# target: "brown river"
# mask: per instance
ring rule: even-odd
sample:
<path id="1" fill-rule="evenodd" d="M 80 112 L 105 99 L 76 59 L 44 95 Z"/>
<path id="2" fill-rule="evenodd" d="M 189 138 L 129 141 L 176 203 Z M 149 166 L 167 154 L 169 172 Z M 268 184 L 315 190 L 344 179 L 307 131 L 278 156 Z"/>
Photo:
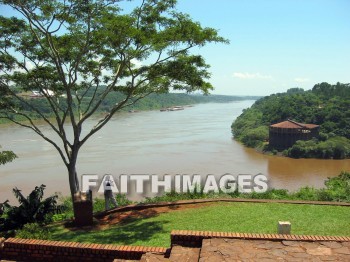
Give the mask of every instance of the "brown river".
<path id="1" fill-rule="evenodd" d="M 85 144 L 80 153 L 78 164 L 78 174 L 111 174 L 117 176 L 121 174 L 199 174 L 205 176 L 210 173 L 219 176 L 229 172 L 234 175 L 243 174 L 256 174 L 261 173 L 267 176 L 270 187 L 294 190 L 304 186 L 322 187 L 326 178 L 338 175 L 342 170 L 350 172 L 350 160 L 334 160 L 294 159 L 264 155 L 253 150 L 246 148 L 232 138 L 230 126 L 233 120 L 241 113 L 244 108 L 251 106 L 254 101 L 239 101 L 241 102 L 199 104 L 184 110 L 170 112 L 150 111 L 134 113 L 122 113 L 117 115 L 100 131 Z M 68 196 L 69 190 L 67 172 L 58 154 L 53 147 L 35 134 L 30 130 L 13 125 L 1 125 L 0 130 L 0 144 L 3 150 L 12 150 L 20 157 L 11 163 L 0 167 L 0 203 L 7 199 L 13 200 L 12 188 L 17 187 L 27 194 L 37 185 L 43 184 L 47 185 L 46 195 L 58 192 Z M 40 125 L 48 136 L 54 135 L 44 124 Z M 95 123 L 97 119 L 92 119 L 87 123 L 85 131 Z"/>

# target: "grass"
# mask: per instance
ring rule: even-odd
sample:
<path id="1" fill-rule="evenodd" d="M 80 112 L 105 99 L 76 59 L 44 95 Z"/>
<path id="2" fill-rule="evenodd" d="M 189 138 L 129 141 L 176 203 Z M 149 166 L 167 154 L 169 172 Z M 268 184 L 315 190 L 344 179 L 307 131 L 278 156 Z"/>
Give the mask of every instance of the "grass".
<path id="1" fill-rule="evenodd" d="M 219 203 L 212 205 L 198 208 L 175 211 L 144 219 L 135 219 L 127 223 L 111 226 L 109 229 L 88 231 L 81 230 L 71 231 L 65 228 L 60 224 L 50 225 L 51 240 L 86 242 L 95 243 L 129 245 L 158 246 L 170 247 L 170 234 L 171 230 L 198 230 L 240 232 L 251 233 L 276 233 L 277 227 L 277 221 L 290 221 L 292 225 L 292 234 L 315 235 L 335 235 L 350 236 L 350 229 L 349 225 L 350 217 L 350 207 L 332 206 L 308 205 L 282 204 L 275 203 Z"/>

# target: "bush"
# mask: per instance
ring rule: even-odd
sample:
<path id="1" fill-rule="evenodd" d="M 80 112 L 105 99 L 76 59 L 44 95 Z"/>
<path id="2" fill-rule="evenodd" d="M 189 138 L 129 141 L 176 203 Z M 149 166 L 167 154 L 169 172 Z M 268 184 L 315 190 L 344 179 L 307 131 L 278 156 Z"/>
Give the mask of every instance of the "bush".
<path id="1" fill-rule="evenodd" d="M 315 201 L 319 200 L 318 197 L 318 189 L 312 188 L 314 187 L 308 187 L 308 186 L 300 189 L 296 192 L 293 195 L 294 198 L 301 200 Z"/>
<path id="2" fill-rule="evenodd" d="M 340 175 L 336 177 L 330 178 L 325 182 L 326 187 L 326 191 L 330 199 L 334 201 L 345 201 L 350 202 L 350 172 L 341 172 L 341 174 Z"/>
<path id="3" fill-rule="evenodd" d="M 71 197 L 65 197 L 58 193 L 57 192 L 58 198 L 58 202 L 64 211 L 63 212 L 59 214 L 55 214 L 51 217 L 54 222 L 74 218 L 73 205 Z"/>
<path id="4" fill-rule="evenodd" d="M 16 233 L 16 237 L 18 238 L 31 239 L 49 239 L 51 234 L 49 230 L 41 226 L 40 224 L 36 223 L 31 223 L 24 225 L 22 229 L 17 231 Z"/>
<path id="5" fill-rule="evenodd" d="M 2 205 L 3 212 L 2 219 L 0 222 L 2 232 L 3 231 L 17 229 L 28 223 L 46 223 L 49 218 L 53 215 L 52 211 L 55 209 L 57 202 L 57 195 L 52 196 L 47 198 L 43 200 L 44 191 L 46 186 L 42 185 L 39 187 L 35 187 L 35 189 L 30 193 L 28 197 L 24 197 L 19 189 L 15 188 L 14 187 L 13 192 L 18 201 L 20 205 L 18 206 L 11 206 L 8 201 L 4 202 Z"/>
<path id="6" fill-rule="evenodd" d="M 288 190 L 282 189 L 271 189 L 267 191 L 262 193 L 253 192 L 251 193 L 236 193 L 237 198 L 238 197 L 256 199 L 275 199 L 279 200 L 284 199 L 289 199 Z"/>

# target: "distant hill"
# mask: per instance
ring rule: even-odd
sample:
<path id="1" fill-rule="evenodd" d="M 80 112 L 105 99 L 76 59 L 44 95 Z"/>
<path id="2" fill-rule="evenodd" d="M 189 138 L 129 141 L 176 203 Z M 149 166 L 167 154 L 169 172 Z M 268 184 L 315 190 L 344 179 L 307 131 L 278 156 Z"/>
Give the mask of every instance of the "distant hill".
<path id="1" fill-rule="evenodd" d="M 169 93 L 165 94 L 153 94 L 137 102 L 133 108 L 137 110 L 147 110 L 158 109 L 171 106 L 180 105 L 188 105 L 202 103 L 208 103 L 212 102 L 219 103 L 225 103 L 235 101 L 252 100 L 256 100 L 262 97 L 254 96 L 237 96 L 215 95 L 198 95 L 178 93 Z"/>
<path id="2" fill-rule="evenodd" d="M 124 111 L 135 110 L 133 111 L 154 110 L 179 105 L 179 106 L 213 102 L 218 103 L 225 103 L 235 101 L 256 100 L 262 97 L 257 96 L 237 96 L 215 95 L 183 94 L 185 93 L 165 93 L 163 94 L 152 94 L 138 101 L 133 105 L 123 109 Z M 38 97 L 32 98 L 29 93 L 27 94 L 23 94 L 23 98 L 28 99 L 32 99 L 31 103 L 34 107 L 39 109 L 41 113 L 42 113 L 48 117 L 55 117 L 46 99 Z M 101 105 L 99 109 L 96 113 L 106 112 L 117 103 L 124 98 L 123 94 L 116 92 L 108 95 Z M 94 95 L 91 91 L 86 93 L 86 97 L 83 101 L 82 106 L 82 110 L 89 105 L 90 98 Z M 29 107 L 27 106 L 26 110 L 34 120 L 38 117 L 34 111 Z M 58 99 L 61 106 L 65 108 L 65 98 L 59 97 Z M 0 120 L 0 123 L 9 122 L 5 120 Z M 26 119 L 16 119 L 20 121 Z M 104 92 L 102 88 L 100 92 Z M 21 105 L 25 107 L 27 105 Z"/>
<path id="3" fill-rule="evenodd" d="M 321 83 L 315 85 L 312 90 L 306 91 L 299 88 L 294 88 L 290 89 L 285 93 L 274 94 L 257 100 L 249 109 L 244 110 L 242 114 L 236 119 L 232 125 L 232 131 L 235 138 L 236 139 L 249 147 L 256 147 L 266 150 L 272 150 L 266 142 L 268 139 L 268 131 L 269 125 L 289 119 L 304 123 L 311 123 L 320 125 L 320 136 L 318 140 L 304 141 L 298 141 L 295 145 L 284 152 L 285 155 L 297 158 L 301 157 L 306 158 L 310 157 L 315 158 L 350 158 L 350 84 L 341 84 L 331 85 L 327 83 Z"/>
<path id="4" fill-rule="evenodd" d="M 262 97 L 257 96 L 237 96 L 215 95 L 202 95 L 196 94 L 174 93 L 165 93 L 163 94 L 152 94 L 136 102 L 133 106 L 127 107 L 124 109 L 125 111 L 132 110 L 154 110 L 172 106 L 180 105 L 189 105 L 201 103 L 208 103 L 212 102 L 221 103 L 225 103 L 235 101 L 252 100 L 256 100 Z M 100 109 L 100 112 L 109 111 L 109 107 L 112 107 L 116 103 L 124 98 L 124 95 L 120 93 L 111 93 L 106 99 Z"/>

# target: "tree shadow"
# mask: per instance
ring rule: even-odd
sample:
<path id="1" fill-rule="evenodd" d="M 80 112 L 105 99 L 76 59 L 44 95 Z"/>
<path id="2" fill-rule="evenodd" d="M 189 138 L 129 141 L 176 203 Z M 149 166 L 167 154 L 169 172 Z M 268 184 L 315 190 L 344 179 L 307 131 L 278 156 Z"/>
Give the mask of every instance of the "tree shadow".
<path id="1" fill-rule="evenodd" d="M 165 226 L 171 222 L 169 220 L 153 221 L 153 219 L 149 220 L 148 218 L 153 218 L 165 213 L 183 209 L 198 208 L 209 203 L 203 204 L 172 205 L 138 209 L 134 210 L 120 212 L 116 211 L 94 220 L 94 225 L 90 227 L 78 228 L 71 224 L 67 223 L 64 225 L 53 226 L 51 231 L 53 240 L 84 242 L 107 244 L 132 245 L 149 245 L 143 243 L 158 243 L 161 238 L 165 245 L 169 240 L 170 229 Z"/>
<path id="2" fill-rule="evenodd" d="M 87 242 L 94 243 L 106 244 L 133 245 L 137 242 L 147 242 L 156 237 L 165 233 L 169 234 L 168 230 L 164 230 L 164 225 L 169 223 L 169 221 L 151 221 L 147 222 L 140 219 L 136 219 L 129 223 L 125 224 L 121 224 L 115 225 L 107 229 L 103 230 L 98 229 L 92 230 L 83 230 L 75 229 L 74 231 L 65 229 L 60 226 L 50 228 L 52 235 L 51 239 L 61 241 Z"/>
<path id="3" fill-rule="evenodd" d="M 173 211 L 179 210 L 184 208 L 183 206 L 179 205 L 168 205 L 170 206 L 152 207 L 148 208 L 136 209 L 128 211 L 123 211 L 115 210 L 117 211 L 102 217 L 101 216 L 97 218 L 100 224 L 101 225 L 105 226 L 110 225 L 121 224 L 125 224 L 133 222 L 141 218 L 144 219 L 161 215 L 159 214 L 167 213 Z"/>

